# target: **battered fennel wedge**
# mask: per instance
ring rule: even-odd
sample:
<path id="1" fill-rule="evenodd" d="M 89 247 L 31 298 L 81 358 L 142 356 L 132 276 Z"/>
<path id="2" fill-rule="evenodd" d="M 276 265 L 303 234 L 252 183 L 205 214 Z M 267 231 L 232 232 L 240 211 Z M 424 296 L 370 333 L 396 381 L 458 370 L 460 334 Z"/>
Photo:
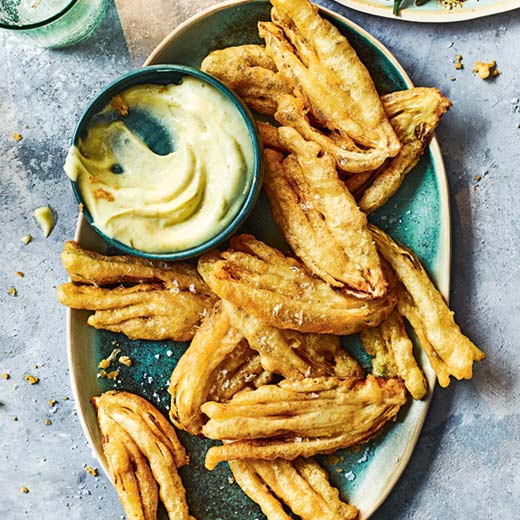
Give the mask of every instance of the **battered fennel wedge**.
<path id="1" fill-rule="evenodd" d="M 236 460 L 227 462 L 237 483 L 246 494 L 261 507 L 268 520 L 289 520 L 293 518 L 285 512 L 283 504 L 287 505 L 293 513 L 303 520 L 355 520 L 358 516 L 357 508 L 348 504 L 340 499 L 338 490 L 330 484 L 327 472 L 313 459 L 299 459 L 292 462 L 280 458 L 273 461 L 255 460 Z"/>
<path id="2" fill-rule="evenodd" d="M 360 110 L 358 105 L 343 88 L 340 78 L 323 64 L 311 49 L 304 49 L 307 55 L 303 57 L 295 54 L 306 45 L 303 43 L 295 50 L 280 27 L 270 22 L 259 22 L 259 33 L 266 43 L 266 51 L 273 59 L 279 72 L 295 84 L 298 88 L 297 94 L 301 94 L 301 106 L 305 105 L 321 127 L 327 130 L 328 136 L 311 125 L 303 110 L 298 108 L 298 103 L 290 103 L 297 98 L 293 95 L 281 96 L 287 101 L 282 108 L 280 99 L 275 117 L 283 126 L 292 126 L 308 140 L 316 140 L 325 150 L 333 155 L 339 168 L 347 172 L 358 172 L 376 168 L 382 164 L 387 157 L 395 156 L 400 148 L 399 142 L 387 119 L 378 96 L 376 96 L 377 103 L 381 108 L 382 119 L 378 128 L 371 128 L 360 116 Z M 380 132 L 382 127 L 387 127 L 389 131 Z"/>
<path id="3" fill-rule="evenodd" d="M 358 207 L 352 195 L 337 175 L 334 158 L 326 154 L 322 155 L 318 144 L 306 141 L 292 128 L 282 127 L 277 130 L 280 144 L 292 154 L 284 159 L 280 153 L 265 149 L 266 164 L 265 187 L 271 202 L 273 216 L 296 255 L 302 259 L 309 269 L 333 286 L 342 287 L 359 298 L 376 298 L 385 295 L 387 285 L 378 254 L 369 230 L 366 216 Z"/>
<path id="4" fill-rule="evenodd" d="M 367 353 L 372 356 L 372 373 L 377 376 L 384 377 L 392 377 L 399 376 L 404 382 L 407 389 L 414 399 L 422 399 L 428 391 L 428 386 L 422 370 L 418 365 L 413 353 L 413 344 L 407 333 L 402 317 L 395 309 L 378 327 L 362 330 L 360 334 L 363 345 Z"/>
<path id="5" fill-rule="evenodd" d="M 57 290 L 57 297 L 62 304 L 75 309 L 86 309 L 96 311 L 88 319 L 88 324 L 96 328 L 123 333 L 131 339 L 144 339 L 153 340 L 172 339 L 178 341 L 187 341 L 191 339 L 202 318 L 212 306 L 216 298 L 191 265 L 180 263 L 171 264 L 147 260 L 130 256 L 108 256 L 83 249 L 74 242 L 67 242 L 62 253 L 62 261 L 73 282 L 61 285 Z"/>
<path id="6" fill-rule="evenodd" d="M 396 242 L 376 226 L 369 225 L 380 252 L 394 270 L 402 285 L 399 289 L 399 312 L 406 317 L 416 332 L 421 346 L 429 357 L 432 367 L 437 374 L 439 382 L 443 387 L 448 386 L 450 381 L 449 376 L 453 376 L 457 379 L 471 379 L 473 362 L 483 360 L 485 356 L 462 332 L 454 320 L 453 314 L 414 253 Z"/>
<path id="7" fill-rule="evenodd" d="M 170 520 L 190 520 L 185 495 L 185 490 L 176 468 L 188 463 L 188 458 L 171 424 L 146 400 L 136 395 L 126 392 L 109 391 L 92 400 L 97 412 L 99 425 L 102 433 L 104 449 L 115 486 L 128 518 L 148 520 L 157 518 L 157 486 L 160 499 L 164 505 Z"/>
<path id="8" fill-rule="evenodd" d="M 249 384 L 253 387 L 269 381 L 271 376 L 262 367 L 258 353 L 250 349 L 243 335 L 231 325 L 227 314 L 222 307 L 222 303 L 218 302 L 202 323 L 188 349 L 180 359 L 171 376 L 169 390 L 172 397 L 170 415 L 172 420 L 178 427 L 196 435 L 200 433 L 205 420 L 200 408 L 207 400 L 224 401 Z"/>
<path id="9" fill-rule="evenodd" d="M 392 310 L 396 303 L 391 273 L 384 273 L 389 282 L 389 288 L 384 297 L 369 300 L 357 298 L 340 290 L 335 290 L 320 278 L 313 276 L 303 264 L 294 258 L 286 256 L 250 235 L 239 235 L 232 238 L 230 251 L 213 252 L 201 257 L 198 263 L 199 272 L 211 289 L 220 297 L 243 309 L 249 314 L 276 328 L 297 330 L 301 332 L 324 333 L 342 335 L 354 333 L 364 328 L 378 325 Z"/>
<path id="10" fill-rule="evenodd" d="M 180 359 L 171 376 L 169 391 L 172 397 L 170 415 L 173 422 L 179 427 L 193 434 L 200 434 L 205 420 L 200 407 L 207 401 L 225 402 L 242 389 L 253 389 L 268 383 L 274 374 L 300 379 L 322 375 L 333 375 L 339 377 L 351 376 L 362 377 L 364 373 L 357 361 L 342 348 L 338 337 L 325 334 L 301 334 L 295 331 L 275 329 L 226 302 L 218 302 L 199 328 L 190 346 Z"/>
<path id="11" fill-rule="evenodd" d="M 207 402 L 202 407 L 202 412 L 211 419 L 204 425 L 202 432 L 206 437 L 226 441 L 223 445 L 210 448 L 206 457 L 206 467 L 211 470 L 221 461 L 243 459 L 258 459 L 273 460 L 277 458 L 292 460 L 300 456 L 308 457 L 321 453 L 331 453 L 339 449 L 365 442 L 376 435 L 387 422 L 395 418 L 400 408 L 406 401 L 406 391 L 401 380 L 396 378 L 379 378 L 369 375 L 366 379 L 325 377 L 311 378 L 295 381 L 284 380 L 277 385 L 265 385 L 253 391 L 238 394 L 226 403 Z"/>
<path id="12" fill-rule="evenodd" d="M 357 173 L 351 173 L 342 179 L 356 198 L 361 209 L 366 213 L 371 213 L 380 207 L 397 191 L 405 177 L 417 164 L 442 116 L 451 107 L 451 102 L 435 88 L 413 88 L 392 93 L 381 96 L 381 101 L 391 125 L 402 144 L 402 148 L 394 158 L 387 159 L 380 167 Z M 250 108 L 264 114 L 274 116 L 278 111 L 278 119 L 289 126 L 311 126 L 317 123 L 305 119 L 309 108 L 302 97 L 294 94 L 290 82 L 280 80 L 276 78 L 276 65 L 266 54 L 263 46 L 248 45 L 228 48 L 211 52 L 202 63 L 202 68 L 228 85 L 239 94 Z M 276 128 L 266 123 L 259 123 L 259 127 L 265 147 L 287 153 L 278 138 Z M 335 155 L 335 147 L 339 145 L 317 130 L 307 128 L 307 132 L 312 132 L 313 138 L 324 150 Z"/>

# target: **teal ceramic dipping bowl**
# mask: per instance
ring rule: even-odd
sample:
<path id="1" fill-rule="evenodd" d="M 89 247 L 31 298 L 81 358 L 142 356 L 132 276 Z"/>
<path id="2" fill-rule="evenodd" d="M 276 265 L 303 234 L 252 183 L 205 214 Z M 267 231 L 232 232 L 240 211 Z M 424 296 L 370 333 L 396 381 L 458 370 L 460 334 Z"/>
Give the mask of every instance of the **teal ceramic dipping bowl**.
<path id="1" fill-rule="evenodd" d="M 167 261 L 183 260 L 200 255 L 226 241 L 241 225 L 250 214 L 260 193 L 263 177 L 263 153 L 262 144 L 254 118 L 244 104 L 230 89 L 213 77 L 195 68 L 181 65 L 156 65 L 135 70 L 124 75 L 110 84 L 100 92 L 84 111 L 77 125 L 71 140 L 71 145 L 78 145 L 80 139 L 86 136 L 91 122 L 111 101 L 113 97 L 134 86 L 145 84 L 167 85 L 181 82 L 184 77 L 192 77 L 203 81 L 214 87 L 231 101 L 242 118 L 247 128 L 253 151 L 253 160 L 252 171 L 247 172 L 251 179 L 246 196 L 239 210 L 229 224 L 207 241 L 191 248 L 165 253 L 152 253 L 137 249 L 107 235 L 97 228 L 81 193 L 79 182 L 71 181 L 73 192 L 78 202 L 82 205 L 84 217 L 98 234 L 110 245 L 129 254 L 146 258 Z M 147 144 L 153 149 L 163 149 L 172 145 L 165 142 L 172 137 L 160 131 L 146 119 L 132 121 L 133 126 L 138 128 L 141 134 L 146 136 Z"/>

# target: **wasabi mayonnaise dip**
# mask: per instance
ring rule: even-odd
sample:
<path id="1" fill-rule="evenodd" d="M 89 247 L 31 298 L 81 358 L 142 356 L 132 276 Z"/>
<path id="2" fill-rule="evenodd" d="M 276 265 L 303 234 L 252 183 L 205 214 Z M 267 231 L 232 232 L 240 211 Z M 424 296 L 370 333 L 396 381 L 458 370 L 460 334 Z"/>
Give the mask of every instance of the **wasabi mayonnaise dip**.
<path id="1" fill-rule="evenodd" d="M 180 85 L 172 84 L 166 86 L 146 84 L 133 87 L 120 94 L 94 118 L 90 125 L 86 136 L 70 149 L 64 167 L 67 175 L 78 183 L 81 194 L 97 228 L 107 235 L 137 249 L 152 253 L 174 252 L 197 246 L 213 237 L 225 228 L 240 210 L 252 183 L 254 155 L 250 134 L 244 120 L 232 101 L 212 86 L 198 79 L 185 77 Z M 165 156 L 156 153 L 135 132 L 130 129 L 132 113 L 149 115 L 166 138 L 167 150 Z"/>

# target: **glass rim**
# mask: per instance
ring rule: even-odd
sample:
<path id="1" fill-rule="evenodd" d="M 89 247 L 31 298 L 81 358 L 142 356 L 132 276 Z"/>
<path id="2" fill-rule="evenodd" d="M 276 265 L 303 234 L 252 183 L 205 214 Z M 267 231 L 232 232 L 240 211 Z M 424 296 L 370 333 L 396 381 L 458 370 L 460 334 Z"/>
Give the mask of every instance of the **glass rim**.
<path id="1" fill-rule="evenodd" d="M 44 27 L 45 26 L 57 20 L 67 13 L 79 0 L 70 0 L 68 4 L 59 11 L 50 17 L 34 23 L 21 25 L 11 25 L 4 22 L 0 20 L 0 28 L 11 30 L 26 30 Z"/>

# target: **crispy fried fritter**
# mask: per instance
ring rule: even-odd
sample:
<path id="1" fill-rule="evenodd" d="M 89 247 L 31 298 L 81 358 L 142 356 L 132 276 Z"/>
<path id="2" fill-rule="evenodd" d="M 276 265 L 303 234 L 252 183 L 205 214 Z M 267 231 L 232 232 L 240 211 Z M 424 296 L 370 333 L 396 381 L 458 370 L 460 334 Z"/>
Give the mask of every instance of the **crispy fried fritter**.
<path id="1" fill-rule="evenodd" d="M 378 327 L 361 331 L 360 335 L 366 352 L 372 356 L 372 373 L 377 376 L 386 377 L 398 376 L 405 382 L 405 386 L 414 399 L 421 399 L 426 395 L 428 388 L 426 380 L 413 355 L 413 345 L 408 335 L 402 317 L 395 309 Z"/>
<path id="2" fill-rule="evenodd" d="M 121 284 L 134 285 L 141 283 L 163 283 L 165 287 L 183 290 L 187 290 L 191 287 L 192 291 L 203 294 L 207 294 L 208 290 L 193 266 L 188 263 L 155 261 L 128 255 L 108 256 L 84 249 L 75 242 L 69 240 L 65 245 L 61 256 L 63 264 L 73 282 L 102 286 L 108 286 Z"/>
<path id="3" fill-rule="evenodd" d="M 358 513 L 356 508 L 344 502 L 340 499 L 338 490 L 330 485 L 327 472 L 313 459 L 298 459 L 292 462 L 281 459 L 272 461 L 256 460 L 240 460 L 230 461 L 229 465 L 236 481 L 242 489 L 251 499 L 259 504 L 268 520 L 291 520 L 284 511 L 282 503 L 286 504 L 291 510 L 303 520 L 356 520 Z"/>
<path id="4" fill-rule="evenodd" d="M 332 288 L 322 280 L 311 275 L 302 263 L 293 258 L 284 256 L 281 252 L 268 246 L 249 235 L 238 235 L 231 240 L 232 249 L 221 253 L 214 252 L 200 257 L 198 265 L 199 271 L 212 290 L 218 295 L 268 324 L 281 329 L 291 329 L 304 332 L 327 333 L 341 335 L 354 333 L 366 327 L 378 325 L 391 311 L 395 304 L 395 298 L 391 286 L 385 297 L 371 300 L 363 300 Z"/>
<path id="5" fill-rule="evenodd" d="M 363 371 L 355 359 L 350 356 L 341 346 L 339 338 L 328 334 L 302 334 L 296 331 L 278 329 L 267 324 L 258 318 L 249 315 L 243 310 L 228 302 L 223 303 L 232 325 L 244 335 L 251 348 L 259 352 L 260 356 L 260 361 L 265 370 L 276 373 L 290 379 L 298 379 L 328 375 L 344 376 L 363 375 Z"/>
<path id="6" fill-rule="evenodd" d="M 404 296 L 400 311 L 410 322 L 416 331 L 421 345 L 429 357 L 434 371 L 438 365 L 437 359 L 442 360 L 442 366 L 447 369 L 449 374 L 458 379 L 471 379 L 473 362 L 483 360 L 485 356 L 460 330 L 453 317 L 453 313 L 448 307 L 442 296 L 432 282 L 415 254 L 410 250 L 399 244 L 376 226 L 369 225 L 379 250 L 394 270 L 398 278 L 408 293 L 409 297 Z M 441 386 L 447 386 L 449 380 L 444 377 L 439 379 Z M 435 359 L 431 354 L 432 350 L 436 352 Z M 410 307 L 415 310 L 409 312 Z M 426 343 L 421 338 L 427 339 Z"/>
<path id="7" fill-rule="evenodd" d="M 247 458 L 273 460 L 277 458 L 292 460 L 300 456 L 308 457 L 320 453 L 330 453 L 338 449 L 361 443 L 375 436 L 385 423 L 393 419 L 406 400 L 404 384 L 397 378 L 383 379 L 369 375 L 366 379 L 325 377 L 295 381 L 284 380 L 277 385 L 265 385 L 253 391 L 237 394 L 227 403 L 208 402 L 202 406 L 202 411 L 211 419 L 203 428 L 204 435 L 210 438 L 230 441 L 221 446 L 211 447 L 206 458 L 206 465 L 210 470 L 221 461 Z"/>
<path id="8" fill-rule="evenodd" d="M 353 197 L 337 175 L 334 159 L 327 155 L 320 156 L 320 147 L 315 143 L 305 141 L 293 128 L 283 127 L 278 129 L 279 140 L 292 154 L 281 162 L 281 156 L 270 150 L 265 150 L 266 166 L 265 186 L 271 202 L 274 217 L 294 251 L 313 272 L 334 286 L 344 287 L 357 296 L 375 299 L 385 294 L 387 286 L 378 254 L 367 226 L 367 218 L 359 209 Z"/>
<path id="9" fill-rule="evenodd" d="M 381 98 L 387 115 L 403 146 L 398 154 L 374 172 L 372 184 L 365 190 L 359 201 L 360 208 L 367 214 L 371 213 L 386 203 L 389 198 L 397 192 L 405 177 L 415 166 L 418 162 L 430 140 L 443 115 L 451 107 L 451 103 L 437 88 L 414 88 L 388 94 Z"/>
<path id="10" fill-rule="evenodd" d="M 187 341 L 191 339 L 202 318 L 212 306 L 215 299 L 207 289 L 205 295 L 187 290 L 165 289 L 161 284 L 142 284 L 130 287 L 118 287 L 111 289 L 87 285 L 78 285 L 68 283 L 60 286 L 57 291 L 58 300 L 63 304 L 74 309 L 87 309 L 97 311 L 88 318 L 88 324 L 94 327 L 123 333 L 131 339 L 148 339 L 153 340 L 172 339 L 176 341 Z"/>
<path id="11" fill-rule="evenodd" d="M 148 480 L 148 489 L 154 488 L 149 481 L 150 472 L 158 485 L 160 498 L 171 520 L 189 520 L 189 516 L 184 487 L 176 468 L 188 463 L 188 459 L 184 450 L 178 439 L 173 426 L 148 402 L 139 396 L 125 392 L 110 391 L 92 399 L 100 418 L 100 427 L 104 436 L 109 430 L 102 430 L 115 423 L 123 430 L 146 460 L 149 470 L 141 469 L 140 476 L 136 473 L 136 479 Z M 125 489 L 126 494 L 120 494 L 120 498 L 124 498 L 130 511 L 139 510 L 135 506 L 140 499 L 134 495 L 136 489 L 134 485 L 132 489 Z M 139 491 L 146 489 L 139 483 Z M 143 465 L 143 459 L 139 458 L 140 464 Z"/>

